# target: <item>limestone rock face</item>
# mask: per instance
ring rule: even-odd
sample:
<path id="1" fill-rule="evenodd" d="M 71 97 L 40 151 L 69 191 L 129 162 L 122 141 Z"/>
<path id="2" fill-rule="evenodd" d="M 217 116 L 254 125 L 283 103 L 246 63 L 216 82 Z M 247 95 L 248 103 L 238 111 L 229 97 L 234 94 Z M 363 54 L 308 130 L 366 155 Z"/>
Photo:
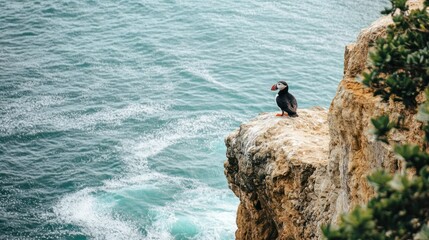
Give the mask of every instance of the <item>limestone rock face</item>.
<path id="1" fill-rule="evenodd" d="M 365 70 L 368 63 L 368 53 L 376 39 L 386 34 L 386 27 L 393 23 L 390 16 L 386 16 L 379 19 L 369 27 L 361 31 L 356 43 L 347 46 L 345 52 L 344 77 L 339 86 L 330 107 L 328 117 L 330 139 L 328 172 L 330 181 L 335 187 L 335 192 L 338 196 L 337 200 L 331 204 L 329 221 L 335 223 L 341 213 L 350 211 L 354 206 L 365 203 L 374 195 L 373 188 L 367 183 L 367 176 L 376 169 L 384 169 L 392 173 L 403 169 L 401 161 L 393 154 L 390 146 L 375 140 L 372 131 L 371 118 L 385 114 L 389 114 L 391 120 L 402 119 L 404 125 L 409 131 L 393 130 L 390 136 L 394 143 L 414 142 L 421 145 L 423 134 L 420 129 L 421 125 L 415 118 L 414 112 L 405 109 L 402 104 L 393 102 L 383 103 L 379 97 L 374 97 L 371 89 L 366 87 L 360 82 L 358 74 Z M 422 1 L 407 1 L 411 9 L 422 7 Z"/>
<path id="2" fill-rule="evenodd" d="M 358 76 L 367 66 L 368 54 L 375 39 L 385 34 L 387 26 L 393 22 L 389 16 L 380 19 L 361 32 L 356 43 L 348 45 L 345 52 L 344 77 L 340 83 L 335 96 L 328 111 L 319 108 L 309 109 L 299 109 L 299 118 L 275 117 L 274 113 L 262 114 L 249 122 L 241 125 L 239 129 L 231 133 L 225 140 L 227 148 L 227 160 L 224 165 L 229 186 L 240 201 L 237 213 L 237 226 L 236 239 L 250 240 L 273 239 L 322 239 L 321 225 L 327 223 L 336 223 L 341 213 L 347 212 L 357 205 L 366 203 L 374 194 L 372 187 L 368 183 L 366 177 L 375 170 L 382 168 L 390 172 L 403 171 L 402 162 L 392 153 L 391 146 L 377 141 L 371 133 L 372 129 L 370 118 L 388 113 L 392 119 L 403 119 L 403 125 L 410 130 L 394 130 L 391 134 L 392 143 L 412 142 L 421 144 L 421 125 L 415 118 L 414 113 L 407 110 L 399 103 L 382 103 L 379 98 L 373 96 L 373 92 L 361 84 Z M 410 8 L 421 7 L 421 1 L 409 1 Z"/>

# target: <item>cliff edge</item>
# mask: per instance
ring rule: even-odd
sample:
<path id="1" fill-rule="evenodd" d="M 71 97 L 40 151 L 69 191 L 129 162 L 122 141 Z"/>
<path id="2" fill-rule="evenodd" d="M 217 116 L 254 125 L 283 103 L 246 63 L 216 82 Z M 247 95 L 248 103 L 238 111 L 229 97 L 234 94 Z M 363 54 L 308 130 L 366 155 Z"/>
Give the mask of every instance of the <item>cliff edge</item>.
<path id="1" fill-rule="evenodd" d="M 298 118 L 275 117 L 273 112 L 262 114 L 249 122 L 241 125 L 239 129 L 231 133 L 225 140 L 227 148 L 227 160 L 224 165 L 229 187 L 240 200 L 237 212 L 237 224 L 236 239 L 322 239 L 321 225 L 327 223 L 336 223 L 341 213 L 349 211 L 357 205 L 366 203 L 374 194 L 372 187 L 367 182 L 366 177 L 376 169 L 383 168 L 390 172 L 403 170 L 401 161 L 394 156 L 389 145 L 376 141 L 371 133 L 372 129 L 370 118 L 388 113 L 394 119 L 402 118 L 407 130 L 395 130 L 390 134 L 394 142 L 399 143 L 407 141 L 421 143 L 422 133 L 413 113 L 408 112 L 401 104 L 392 102 L 382 103 L 379 98 L 373 96 L 372 90 L 363 86 L 356 77 L 360 73 L 366 68 L 368 56 L 372 43 L 386 32 L 386 27 L 393 21 L 387 16 L 379 19 L 369 27 L 361 31 L 356 43 L 346 46 L 344 65 L 344 76 L 328 111 L 320 108 L 300 109 Z M 411 8 L 418 7 L 422 1 L 410 1 Z"/>

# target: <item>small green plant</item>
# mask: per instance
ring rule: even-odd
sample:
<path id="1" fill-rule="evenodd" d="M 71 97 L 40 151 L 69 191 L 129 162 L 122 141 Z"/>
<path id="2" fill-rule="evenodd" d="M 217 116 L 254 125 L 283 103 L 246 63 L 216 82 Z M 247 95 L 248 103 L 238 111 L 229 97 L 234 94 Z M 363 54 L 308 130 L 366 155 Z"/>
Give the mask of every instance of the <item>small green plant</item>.
<path id="1" fill-rule="evenodd" d="M 388 144 L 388 134 L 391 129 L 397 125 L 393 122 L 390 122 L 389 120 L 389 116 L 387 115 L 383 115 L 377 118 L 372 118 L 371 121 L 374 127 L 374 133 L 378 141 L 381 141 Z"/>

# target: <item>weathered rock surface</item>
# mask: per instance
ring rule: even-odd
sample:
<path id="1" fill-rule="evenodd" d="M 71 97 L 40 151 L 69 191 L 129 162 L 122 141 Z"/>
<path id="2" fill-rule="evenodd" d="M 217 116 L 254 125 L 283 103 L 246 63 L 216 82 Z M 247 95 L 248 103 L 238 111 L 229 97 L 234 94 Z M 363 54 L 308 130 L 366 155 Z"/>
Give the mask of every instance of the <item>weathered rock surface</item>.
<path id="1" fill-rule="evenodd" d="M 357 77 L 367 66 L 368 54 L 375 39 L 385 34 L 387 25 L 392 23 L 391 17 L 383 17 L 361 32 L 356 43 L 348 45 L 345 52 L 344 77 L 340 83 L 328 113 L 322 109 L 299 109 L 299 118 L 276 118 L 273 113 L 263 114 L 244 124 L 226 138 L 227 158 L 225 165 L 225 173 L 230 187 L 240 201 L 237 213 L 237 226 L 236 239 L 321 239 L 321 223 L 336 223 L 341 213 L 349 211 L 356 205 L 365 203 L 375 194 L 365 178 L 375 170 L 383 168 L 391 172 L 402 171 L 402 164 L 392 152 L 390 146 L 376 141 L 371 133 L 372 129 L 370 118 L 388 113 L 393 119 L 403 118 L 404 125 L 410 130 L 406 131 L 394 130 L 390 136 L 395 143 L 410 142 L 421 143 L 421 126 L 412 112 L 407 111 L 400 103 L 382 103 L 379 98 L 373 96 L 373 92 L 361 84 Z M 408 1 L 412 9 L 421 6 L 422 1 Z"/>
<path id="2" fill-rule="evenodd" d="M 301 110 L 298 118 L 276 117 L 274 113 L 263 114 L 245 124 L 226 138 L 227 152 L 228 161 L 225 162 L 225 173 L 228 179 L 229 185 L 241 202 L 238 209 L 237 220 L 239 228 L 236 234 L 236 239 L 290 239 L 315 236 L 315 230 L 319 225 L 318 217 L 325 206 L 315 199 L 326 197 L 324 192 L 319 191 L 325 183 L 322 179 L 316 180 L 315 175 L 326 175 L 329 142 L 327 118 L 327 111 L 320 108 Z"/>
<path id="3" fill-rule="evenodd" d="M 379 19 L 369 27 L 361 31 L 356 43 L 348 45 L 345 50 L 344 77 L 339 86 L 330 107 L 328 117 L 330 138 L 331 138 L 329 149 L 328 179 L 335 189 L 332 193 L 338 196 L 335 202 L 331 202 L 329 210 L 325 213 L 327 221 L 335 223 L 341 213 L 350 211 L 354 206 L 365 203 L 374 195 L 373 188 L 367 183 L 367 176 L 375 170 L 382 168 L 393 173 L 402 170 L 402 162 L 393 154 L 390 146 L 375 140 L 371 133 L 373 129 L 369 119 L 385 114 L 389 114 L 392 120 L 403 119 L 403 124 L 409 131 L 394 130 L 390 136 L 394 143 L 413 142 L 422 144 L 422 133 L 420 129 L 421 124 L 415 119 L 414 113 L 406 110 L 402 104 L 393 102 L 383 103 L 380 98 L 373 96 L 373 91 L 362 84 L 359 80 L 358 74 L 365 70 L 368 63 L 368 53 L 376 39 L 386 34 L 386 27 L 392 23 L 391 16 L 386 16 Z M 408 1 L 410 8 L 416 8 L 421 7 L 422 1 Z"/>

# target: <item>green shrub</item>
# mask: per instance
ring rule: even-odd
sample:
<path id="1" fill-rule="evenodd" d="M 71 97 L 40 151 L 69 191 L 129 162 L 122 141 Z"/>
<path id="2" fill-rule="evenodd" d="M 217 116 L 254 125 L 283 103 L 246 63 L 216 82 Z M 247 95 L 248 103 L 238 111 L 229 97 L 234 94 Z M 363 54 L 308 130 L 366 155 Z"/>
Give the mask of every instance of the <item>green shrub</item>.
<path id="1" fill-rule="evenodd" d="M 387 37 L 378 39 L 375 44 L 375 51 L 370 54 L 371 64 L 369 73 L 363 73 L 363 83 L 368 86 L 374 89 L 375 95 L 380 95 L 384 101 L 392 97 L 396 101 L 402 101 L 407 108 L 415 108 L 417 105 L 416 96 L 428 86 L 429 82 L 429 15 L 427 14 L 426 7 L 429 1 L 425 1 L 425 8 L 423 9 L 408 11 L 408 7 L 405 4 L 406 0 L 392 0 L 392 8 L 384 11 L 384 13 L 392 15 L 394 23 L 387 28 Z"/>

